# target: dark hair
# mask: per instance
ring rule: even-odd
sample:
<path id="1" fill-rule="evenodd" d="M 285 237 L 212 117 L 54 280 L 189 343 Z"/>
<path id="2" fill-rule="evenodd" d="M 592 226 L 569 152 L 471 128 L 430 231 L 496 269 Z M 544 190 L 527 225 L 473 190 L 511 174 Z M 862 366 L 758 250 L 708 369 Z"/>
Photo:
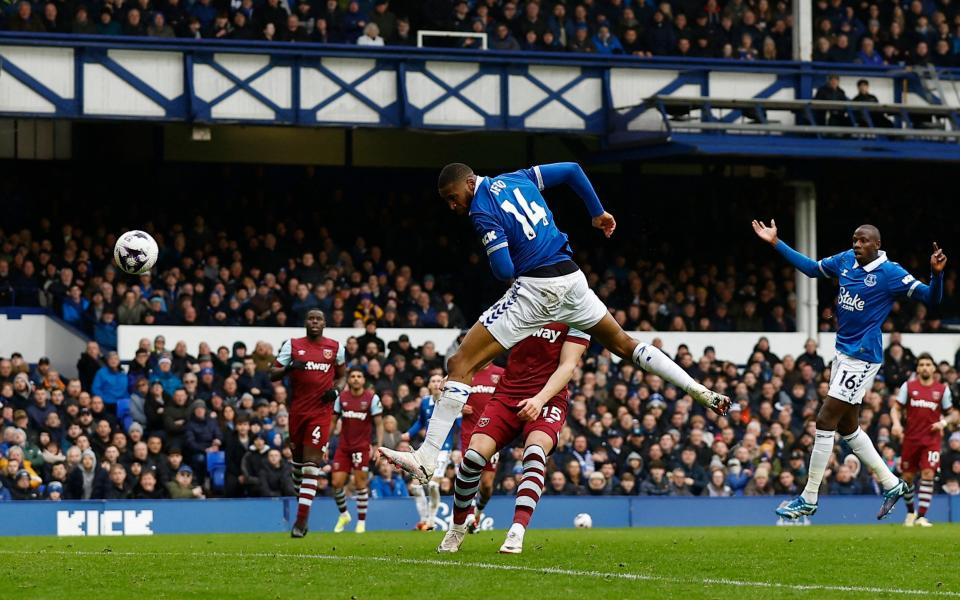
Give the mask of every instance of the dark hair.
<path id="1" fill-rule="evenodd" d="M 934 359 L 931 354 L 925 352 L 920 354 L 917 358 L 917 365 L 922 360 L 928 360 L 936 367 L 937 363 Z"/>
<path id="2" fill-rule="evenodd" d="M 473 174 L 472 168 L 462 163 L 450 163 L 443 167 L 438 179 L 438 189 L 442 189 L 451 184 L 462 181 Z"/>
<path id="3" fill-rule="evenodd" d="M 360 374 L 366 378 L 366 374 L 363 369 L 362 369 L 358 367 L 351 367 L 348 371 L 348 377 L 354 373 L 355 372 L 359 372 Z"/>

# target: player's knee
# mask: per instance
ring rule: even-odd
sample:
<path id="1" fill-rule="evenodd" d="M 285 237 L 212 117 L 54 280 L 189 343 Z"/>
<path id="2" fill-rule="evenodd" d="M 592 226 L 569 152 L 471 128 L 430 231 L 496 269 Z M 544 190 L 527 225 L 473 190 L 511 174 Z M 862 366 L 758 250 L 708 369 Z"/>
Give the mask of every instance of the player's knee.
<path id="1" fill-rule="evenodd" d="M 921 472 L 921 477 L 926 480 L 933 479 L 935 474 L 933 470 L 931 469 L 923 469 Z"/>
<path id="2" fill-rule="evenodd" d="M 447 363 L 448 377 L 456 381 L 468 381 L 472 376 L 472 369 L 469 357 L 466 357 L 463 352 L 458 351 L 449 358 Z"/>

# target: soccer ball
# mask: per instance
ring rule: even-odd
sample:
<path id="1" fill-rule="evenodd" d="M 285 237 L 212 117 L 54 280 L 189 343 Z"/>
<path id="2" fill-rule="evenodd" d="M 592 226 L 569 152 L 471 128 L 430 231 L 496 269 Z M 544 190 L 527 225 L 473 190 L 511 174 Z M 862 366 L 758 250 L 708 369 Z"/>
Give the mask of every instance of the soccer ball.
<path id="1" fill-rule="evenodd" d="M 592 518 L 589 514 L 585 513 L 580 513 L 575 516 L 573 523 L 575 528 L 592 528 Z"/>
<path id="2" fill-rule="evenodd" d="M 118 238 L 114 250 L 115 263 L 126 273 L 136 275 L 148 272 L 156 263 L 159 251 L 157 243 L 152 236 L 145 232 L 137 230 L 133 230 L 125 233 Z"/>

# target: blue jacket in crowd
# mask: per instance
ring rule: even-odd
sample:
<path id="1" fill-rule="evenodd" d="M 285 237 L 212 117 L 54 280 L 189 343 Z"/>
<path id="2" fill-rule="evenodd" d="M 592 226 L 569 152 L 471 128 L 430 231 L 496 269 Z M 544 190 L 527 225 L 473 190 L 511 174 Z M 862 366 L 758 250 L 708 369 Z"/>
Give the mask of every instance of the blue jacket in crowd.
<path id="1" fill-rule="evenodd" d="M 192 413 L 185 426 L 185 450 L 191 455 L 201 454 L 212 445 L 214 439 L 218 439 L 222 440 L 223 437 L 215 420 L 206 416 L 203 420 L 198 420 Z"/>
<path id="2" fill-rule="evenodd" d="M 395 473 L 391 479 L 387 480 L 378 474 L 371 479 L 369 487 L 372 498 L 403 497 L 408 496 L 407 487 L 402 477 Z"/>
<path id="3" fill-rule="evenodd" d="M 171 371 L 165 373 L 159 369 L 151 376 L 150 381 L 151 385 L 156 382 L 160 382 L 163 387 L 165 393 L 171 396 L 178 389 L 182 388 L 182 382 L 178 376 Z"/>
<path id="4" fill-rule="evenodd" d="M 97 371 L 92 384 L 91 392 L 95 395 L 100 396 L 106 405 L 115 405 L 118 401 L 129 397 L 127 390 L 127 375 L 121 370 L 112 371 L 108 366 L 103 366 Z"/>

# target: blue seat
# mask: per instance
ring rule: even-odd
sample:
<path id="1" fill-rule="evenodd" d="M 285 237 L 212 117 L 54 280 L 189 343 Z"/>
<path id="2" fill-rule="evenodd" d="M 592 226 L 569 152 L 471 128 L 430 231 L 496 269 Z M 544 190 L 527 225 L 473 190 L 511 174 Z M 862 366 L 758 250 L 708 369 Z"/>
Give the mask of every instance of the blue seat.
<path id="1" fill-rule="evenodd" d="M 217 452 L 210 452 L 206 454 L 206 460 L 207 472 L 210 478 L 211 488 L 222 493 L 225 485 L 225 473 L 226 469 L 225 452 L 219 451 Z"/>

